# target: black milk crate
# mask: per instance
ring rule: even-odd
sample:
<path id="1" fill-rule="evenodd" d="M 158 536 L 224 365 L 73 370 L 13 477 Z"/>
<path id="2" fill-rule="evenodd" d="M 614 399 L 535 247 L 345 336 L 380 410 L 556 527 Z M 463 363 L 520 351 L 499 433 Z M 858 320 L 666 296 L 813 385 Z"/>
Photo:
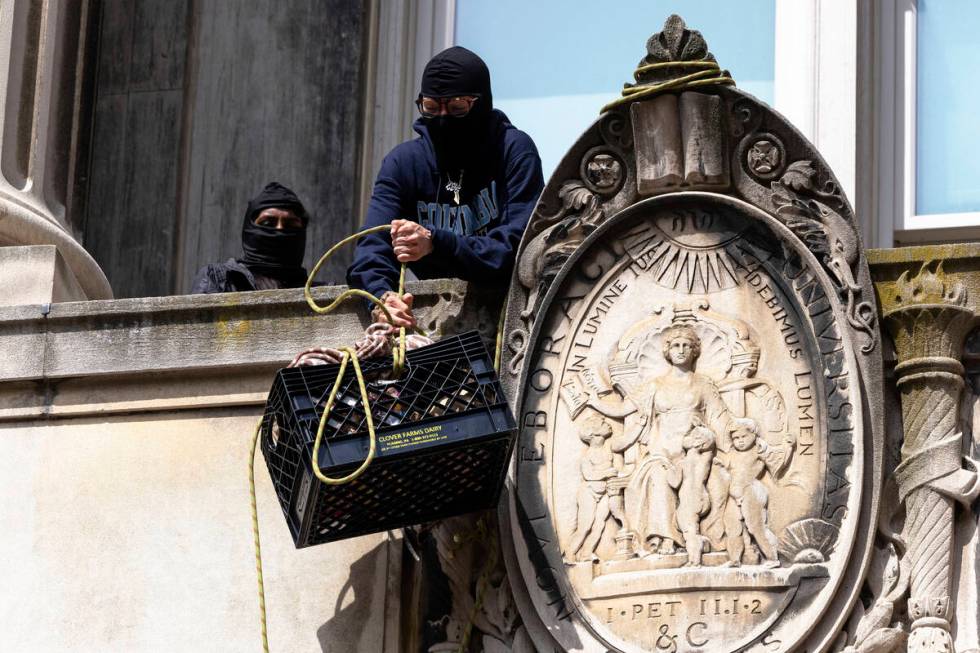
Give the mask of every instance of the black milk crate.
<path id="1" fill-rule="evenodd" d="M 363 474 L 346 485 L 323 484 L 312 472 L 312 452 L 319 422 L 340 365 L 312 366 L 279 370 L 270 392 L 263 421 L 261 448 L 296 548 L 422 523 L 495 506 L 499 497 L 517 429 L 480 334 L 474 330 L 406 353 L 406 368 L 400 379 L 385 380 L 392 372 L 391 357 L 361 361 L 377 437 L 376 457 Z M 368 455 L 369 438 L 361 396 L 353 368 L 349 363 L 325 428 L 319 452 L 320 472 L 334 479 L 351 473 Z"/>

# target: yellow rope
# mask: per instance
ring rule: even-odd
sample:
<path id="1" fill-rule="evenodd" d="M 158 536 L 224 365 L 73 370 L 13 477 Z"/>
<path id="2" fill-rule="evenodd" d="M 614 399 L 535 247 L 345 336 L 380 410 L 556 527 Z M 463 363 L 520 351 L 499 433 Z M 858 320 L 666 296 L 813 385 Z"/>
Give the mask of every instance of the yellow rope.
<path id="1" fill-rule="evenodd" d="M 343 356 L 338 373 L 320 420 L 314 444 L 312 459 L 312 465 L 314 473 L 319 480 L 329 485 L 339 485 L 351 482 L 364 473 L 376 455 L 376 435 L 369 400 L 363 375 L 360 367 L 358 358 L 353 348 L 342 348 Z M 336 396 L 346 370 L 348 360 L 352 362 L 359 388 L 369 435 L 369 451 L 366 458 L 355 471 L 341 478 L 334 478 L 324 475 L 318 466 L 318 453 L 329 414 L 335 404 Z"/>
<path id="2" fill-rule="evenodd" d="M 327 484 L 334 485 L 350 482 L 362 475 L 376 456 L 376 436 L 365 383 L 356 353 L 351 347 L 342 348 L 343 355 L 338 373 L 320 420 L 313 450 L 313 470 L 318 479 Z M 337 393 L 349 360 L 353 363 L 365 412 L 369 435 L 369 452 L 363 463 L 353 473 L 338 479 L 328 477 L 321 472 L 318 463 L 318 453 L 327 420 L 335 402 Z M 340 294 L 335 300 L 325 307 L 318 305 L 312 296 L 311 289 L 312 283 L 323 264 L 341 247 L 369 234 L 390 230 L 390 224 L 367 229 L 344 239 L 333 246 L 319 259 L 309 275 L 304 288 L 304 296 L 311 309 L 318 314 L 328 314 L 352 296 L 368 300 L 380 308 L 388 322 L 392 323 L 392 317 L 384 303 L 369 293 L 359 289 L 349 289 Z M 249 482 L 253 537 L 256 565 L 263 650 L 269 652 L 266 609 L 254 472 L 255 457 L 262 424 L 261 418 L 254 431 L 249 460 Z M 393 362 L 394 372 L 397 376 L 402 372 L 405 360 L 405 328 L 400 326 L 398 347 L 393 348 Z M 400 296 L 404 294 L 405 265 L 401 264 L 398 292 Z"/>
<path id="3" fill-rule="evenodd" d="M 345 238 L 334 245 L 318 260 L 308 277 L 304 289 L 304 296 L 307 303 L 313 311 L 319 314 L 326 314 L 331 312 L 350 297 L 359 297 L 375 304 L 381 309 L 387 321 L 392 324 L 392 318 L 384 302 L 363 290 L 350 288 L 339 295 L 335 300 L 325 307 L 318 305 L 312 296 L 311 287 L 315 277 L 324 263 L 340 248 L 367 235 L 384 231 L 390 231 L 391 225 L 382 225 L 375 227 L 369 228 Z M 393 366 L 395 376 L 399 376 L 403 370 L 405 358 L 405 340 L 406 334 L 405 327 L 399 327 L 398 347 L 393 349 Z M 405 263 L 400 268 L 398 291 L 399 296 L 404 295 Z"/>
<path id="4" fill-rule="evenodd" d="M 486 524 L 486 516 L 481 516 L 477 523 L 474 539 L 478 537 L 488 544 L 489 551 L 477 583 L 475 600 L 470 612 L 457 653 L 464 653 L 468 650 L 473 628 L 475 624 L 477 614 L 481 608 L 489 582 L 489 577 L 497 563 L 498 551 L 497 541 L 494 535 L 488 532 Z"/>
<path id="5" fill-rule="evenodd" d="M 717 62 L 711 61 L 670 61 L 643 65 L 634 70 L 634 77 L 638 82 L 641 75 L 652 70 L 668 68 L 698 68 L 702 70 L 656 84 L 632 86 L 624 88 L 621 97 L 605 105 L 599 112 L 603 113 L 619 106 L 656 95 L 664 91 L 710 85 L 732 85 L 736 84 L 727 71 L 721 70 Z"/>
<path id="6" fill-rule="evenodd" d="M 670 68 L 697 68 L 718 70 L 719 66 L 717 62 L 700 60 L 702 61 L 676 61 L 658 62 L 639 66 L 634 72 L 634 78 L 638 83 L 642 74 L 654 70 Z"/>
<path id="7" fill-rule="evenodd" d="M 495 370 L 499 375 L 502 354 L 503 334 L 504 325 L 506 314 L 506 301 L 504 305 L 501 309 L 501 314 L 498 321 L 495 346 L 494 365 Z"/>
<path id="8" fill-rule="evenodd" d="M 254 471 L 255 456 L 263 419 L 259 419 L 254 431 L 249 458 L 249 480 L 253 538 L 258 585 L 258 590 L 263 651 L 269 653 L 267 629 L 267 622 L 264 587 L 257 506 Z"/>
<path id="9" fill-rule="evenodd" d="M 326 403 L 318 428 L 313 450 L 312 465 L 314 473 L 319 480 L 329 485 L 338 485 L 351 482 L 364 473 L 376 455 L 376 435 L 364 378 L 357 355 L 352 348 L 342 348 L 343 356 L 337 376 Z M 348 361 L 352 361 L 360 392 L 369 434 L 369 452 L 362 464 L 353 472 L 341 478 L 332 478 L 323 474 L 318 464 L 318 454 L 324 430 L 329 414 L 335 403 L 337 393 L 347 367 Z M 267 622 L 259 529 L 254 472 L 255 456 L 262 425 L 260 418 L 254 432 L 249 459 L 249 481 L 252 525 L 257 577 L 263 651 L 269 652 L 267 629 Z"/>

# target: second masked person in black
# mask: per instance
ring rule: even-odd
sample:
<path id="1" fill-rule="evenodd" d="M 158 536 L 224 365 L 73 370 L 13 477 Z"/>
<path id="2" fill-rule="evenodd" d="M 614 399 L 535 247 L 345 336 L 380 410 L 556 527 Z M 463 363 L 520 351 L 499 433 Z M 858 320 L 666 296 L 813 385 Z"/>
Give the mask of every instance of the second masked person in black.
<path id="1" fill-rule="evenodd" d="M 256 197 L 249 201 L 243 220 L 242 233 L 243 257 L 208 265 L 199 271 L 193 285 L 192 294 L 230 292 L 303 287 L 308 275 L 303 265 L 309 216 L 301 201 L 290 189 L 276 182 L 270 182 Z"/>
<path id="2" fill-rule="evenodd" d="M 383 161 L 367 212 L 364 228 L 391 223 L 393 231 L 369 236 L 360 240 L 348 276 L 348 284 L 382 298 L 397 325 L 413 326 L 412 295 L 399 296 L 396 292 L 400 263 L 405 262 L 420 279 L 450 277 L 472 281 L 505 283 L 510 280 L 516 249 L 544 183 L 540 159 L 531 138 L 513 126 L 502 112 L 493 108 L 489 69 L 477 55 L 462 47 L 454 47 L 437 54 L 425 67 L 417 103 L 421 117 L 413 126 L 419 137 L 395 147 Z"/>

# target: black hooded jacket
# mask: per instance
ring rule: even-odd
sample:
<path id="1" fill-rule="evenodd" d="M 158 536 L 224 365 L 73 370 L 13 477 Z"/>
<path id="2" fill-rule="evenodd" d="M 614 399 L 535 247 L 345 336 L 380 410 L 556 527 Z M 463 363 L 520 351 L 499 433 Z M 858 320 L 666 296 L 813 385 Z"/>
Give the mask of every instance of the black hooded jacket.
<path id="1" fill-rule="evenodd" d="M 400 218 L 414 221 L 432 230 L 433 252 L 408 266 L 420 278 L 460 278 L 465 280 L 506 283 L 510 278 L 517 247 L 544 183 L 540 159 L 531 137 L 514 127 L 501 111 L 493 109 L 489 75 L 483 60 L 464 48 L 454 47 L 439 54 L 426 66 L 421 93 L 432 98 L 474 94 L 478 99 L 465 118 L 420 118 L 413 127 L 420 137 L 396 146 L 383 160 L 374 188 L 363 228 L 383 225 Z M 397 287 L 400 266 L 394 255 L 389 234 L 385 232 L 361 238 L 347 276 L 348 284 L 377 296 Z M 455 203 L 454 193 L 446 188 L 451 181 L 462 184 L 459 204 Z"/>
<path id="2" fill-rule="evenodd" d="M 222 263 L 208 264 L 197 273 L 192 289 L 192 294 L 232 292 L 279 288 L 303 287 L 307 278 L 307 272 L 302 266 L 306 243 L 306 229 L 309 219 L 306 209 L 293 191 L 277 182 L 270 182 L 257 196 L 250 200 L 243 217 L 242 232 L 243 256 L 238 259 L 230 259 Z M 303 223 L 302 229 L 278 230 L 268 226 L 255 225 L 254 220 L 263 211 L 269 208 L 290 209 Z"/>

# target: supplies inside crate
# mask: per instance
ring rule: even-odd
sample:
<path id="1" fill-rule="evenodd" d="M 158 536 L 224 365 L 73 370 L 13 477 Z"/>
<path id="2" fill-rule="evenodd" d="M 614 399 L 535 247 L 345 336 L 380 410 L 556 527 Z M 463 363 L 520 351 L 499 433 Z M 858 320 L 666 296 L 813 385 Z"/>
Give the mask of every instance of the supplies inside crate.
<path id="1" fill-rule="evenodd" d="M 360 363 L 367 385 L 369 407 L 364 406 L 352 366 L 346 370 L 324 430 L 318 463 L 323 475 L 342 476 L 359 467 L 369 452 L 369 437 L 364 410 L 370 409 L 376 429 L 376 456 L 363 474 L 347 484 L 329 485 L 318 481 L 312 470 L 313 445 L 325 404 L 339 372 L 339 365 L 287 368 L 278 372 L 269 395 L 261 432 L 261 449 L 297 548 L 429 521 L 491 507 L 498 499 L 517 429 L 480 335 L 474 331 L 407 352 L 406 367 L 399 378 L 392 378 L 391 359 L 369 359 Z"/>

